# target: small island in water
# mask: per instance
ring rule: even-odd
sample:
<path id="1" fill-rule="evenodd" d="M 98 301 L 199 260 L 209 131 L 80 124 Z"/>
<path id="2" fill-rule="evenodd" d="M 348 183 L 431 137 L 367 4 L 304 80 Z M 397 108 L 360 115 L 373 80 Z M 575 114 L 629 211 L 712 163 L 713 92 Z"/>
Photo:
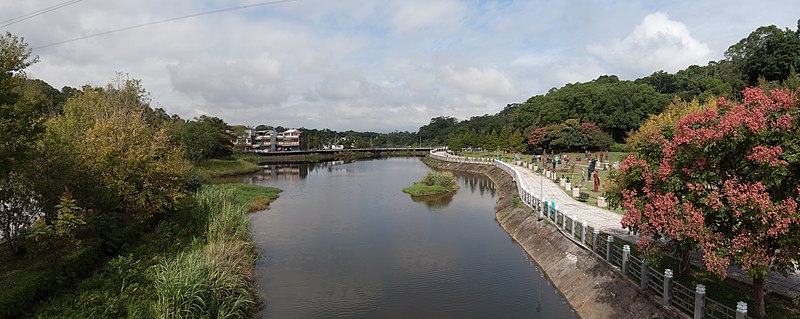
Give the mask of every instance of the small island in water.
<path id="1" fill-rule="evenodd" d="M 456 182 L 455 176 L 449 172 L 429 172 L 420 182 L 416 182 L 412 185 L 403 189 L 403 192 L 410 194 L 413 197 L 419 197 L 436 195 L 449 193 L 453 193 L 459 188 Z"/>

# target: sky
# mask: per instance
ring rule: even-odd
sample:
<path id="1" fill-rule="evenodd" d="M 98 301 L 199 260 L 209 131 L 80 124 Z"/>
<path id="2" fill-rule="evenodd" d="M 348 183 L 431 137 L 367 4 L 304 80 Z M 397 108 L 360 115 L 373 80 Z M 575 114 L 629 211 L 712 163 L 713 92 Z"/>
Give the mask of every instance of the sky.
<path id="1" fill-rule="evenodd" d="M 415 131 L 436 116 L 453 116 L 461 120 L 501 111 L 507 104 L 519 102 L 565 84 L 588 81 L 609 73 L 631 80 L 662 70 L 672 73 L 692 64 L 705 65 L 708 61 L 722 59 L 725 50 L 763 24 L 796 30 L 800 12 L 796 0 L 767 1 L 693 0 L 588 1 L 330 0 L 295 0 L 173 21 L 43 48 L 39 47 L 67 40 L 136 25 L 220 9 L 267 2 L 263 0 L 82 0 L 61 8 L 0 29 L 23 37 L 41 61 L 25 70 L 29 77 L 42 79 L 57 88 L 107 85 L 121 72 L 141 81 L 156 106 L 188 119 L 205 114 L 219 117 L 231 124 L 284 126 L 382 132 Z M 61 0 L 0 0 L 0 22 L 65 2 Z"/>

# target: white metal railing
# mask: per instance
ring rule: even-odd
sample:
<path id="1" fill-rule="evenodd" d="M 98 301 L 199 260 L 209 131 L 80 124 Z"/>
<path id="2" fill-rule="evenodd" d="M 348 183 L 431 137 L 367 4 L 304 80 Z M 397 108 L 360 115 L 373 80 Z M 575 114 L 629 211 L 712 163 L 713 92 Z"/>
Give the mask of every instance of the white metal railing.
<path id="1" fill-rule="evenodd" d="M 510 164 L 499 160 L 492 160 L 459 156 L 448 153 L 446 148 L 437 148 L 430 151 L 430 156 L 435 159 L 450 162 L 489 165 L 493 165 L 501 169 L 511 176 L 516 183 L 519 196 L 522 202 L 530 208 L 539 212 L 540 218 L 545 218 L 551 221 L 563 235 L 585 249 L 590 250 L 626 276 L 639 282 L 640 289 L 651 290 L 662 299 L 663 305 L 675 307 L 685 315 L 695 318 L 730 319 L 748 319 L 746 302 L 738 302 L 736 309 L 731 308 L 705 297 L 705 289 L 704 285 L 698 285 L 694 291 L 673 281 L 671 270 L 667 269 L 661 272 L 649 266 L 642 259 L 631 254 L 628 244 L 621 247 L 615 244 L 613 235 L 601 236 L 595 228 L 591 233 L 586 229 L 592 229 L 585 221 L 581 222 L 559 210 L 557 205 L 552 201 L 536 196 L 524 185 L 520 172 Z"/>

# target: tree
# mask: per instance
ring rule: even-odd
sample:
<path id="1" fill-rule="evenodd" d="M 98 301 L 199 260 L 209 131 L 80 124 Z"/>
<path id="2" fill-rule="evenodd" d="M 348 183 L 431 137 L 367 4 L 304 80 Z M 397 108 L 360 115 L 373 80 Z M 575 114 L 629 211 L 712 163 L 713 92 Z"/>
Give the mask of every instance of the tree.
<path id="1" fill-rule="evenodd" d="M 0 179 L 6 178 L 15 165 L 25 162 L 36 140 L 36 136 L 41 132 L 41 111 L 43 103 L 41 97 L 24 85 L 25 77 L 23 71 L 29 66 L 38 61 L 38 57 L 31 57 L 31 50 L 22 38 L 7 33 L 0 37 L 0 142 Z"/>
<path id="2" fill-rule="evenodd" d="M 736 65 L 749 85 L 757 85 L 758 77 L 763 76 L 768 81 L 782 81 L 787 78 L 792 67 L 796 69 L 800 68 L 800 27 L 796 32 L 788 29 L 783 30 L 773 25 L 760 27 L 732 46 L 725 52 L 725 56 Z"/>
<path id="3" fill-rule="evenodd" d="M 220 134 L 215 126 L 206 121 L 195 120 L 186 122 L 175 134 L 178 141 L 185 153 L 186 158 L 193 161 L 200 161 L 204 160 L 227 153 L 226 145 L 220 145 Z"/>
<path id="4" fill-rule="evenodd" d="M 617 197 L 627 210 L 622 221 L 623 225 L 639 234 L 641 247 L 646 250 L 658 241 L 665 240 L 679 244 L 702 247 L 705 269 L 724 276 L 728 266 L 733 262 L 749 273 L 753 281 L 754 311 L 757 318 L 764 318 L 764 279 L 770 270 L 786 272 L 800 251 L 800 211 L 796 208 L 800 195 L 800 134 L 798 93 L 783 89 L 768 91 L 758 88 L 748 88 L 743 93 L 743 103 L 730 102 L 723 98 L 687 112 L 679 112 L 653 120 L 660 122 L 643 126 L 646 131 L 636 145 L 637 152 L 624 160 L 616 183 Z"/>
<path id="5" fill-rule="evenodd" d="M 560 124 L 555 124 L 533 130 L 528 138 L 528 144 L 535 148 L 542 148 L 554 150 L 567 151 L 601 150 L 606 149 L 614 142 L 609 134 L 602 131 L 596 124 L 587 122 L 579 123 L 577 119 L 570 119 Z"/>
<path id="6" fill-rule="evenodd" d="M 147 121 L 147 112 L 150 108 L 143 97 L 145 93 L 138 80 L 120 79 L 115 86 L 109 85 L 104 88 L 84 88 L 83 93 L 68 100 L 64 108 L 64 115 L 49 123 L 58 139 L 68 142 L 70 151 L 78 165 L 97 178 L 101 186 L 113 194 L 123 212 L 133 216 L 149 216 L 173 207 L 185 194 L 184 179 L 190 165 L 184 160 L 182 151 L 172 143 L 168 130 L 162 126 L 155 126 Z"/>
<path id="7" fill-rule="evenodd" d="M 28 227 L 41 216 L 41 210 L 37 200 L 37 195 L 25 182 L 19 175 L 13 173 L 5 179 L 0 179 L 0 212 L 0 232 L 2 235 L 1 239 L 7 241 L 12 253 L 17 253 L 19 246 L 18 239 L 24 229 Z"/>
<path id="8" fill-rule="evenodd" d="M 55 260 L 59 259 L 62 252 L 65 248 L 72 246 L 76 246 L 81 242 L 76 237 L 77 232 L 86 222 L 82 217 L 85 213 L 83 209 L 77 205 L 77 201 L 68 194 L 65 194 L 60 197 L 58 206 L 56 204 L 56 216 L 55 220 L 51 225 L 43 221 L 35 223 L 27 236 L 36 243 L 40 249 L 54 249 L 55 253 L 51 254 L 51 258 Z"/>

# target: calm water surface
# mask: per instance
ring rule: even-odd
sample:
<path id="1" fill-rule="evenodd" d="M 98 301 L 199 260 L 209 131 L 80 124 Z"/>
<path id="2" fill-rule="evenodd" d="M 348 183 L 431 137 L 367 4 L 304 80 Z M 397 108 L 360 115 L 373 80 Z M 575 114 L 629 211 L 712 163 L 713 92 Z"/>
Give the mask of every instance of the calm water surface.
<path id="1" fill-rule="evenodd" d="M 252 215 L 252 231 L 262 255 L 256 265 L 259 289 L 267 303 L 260 313 L 265 318 L 577 318 L 566 303 L 532 263 L 524 252 L 494 220 L 495 190 L 490 180 L 475 175 L 458 175 L 461 189 L 454 195 L 425 202 L 415 202 L 401 190 L 431 170 L 417 158 L 394 158 L 348 163 L 334 162 L 315 165 L 275 165 L 265 168 L 261 174 L 248 178 L 249 182 L 278 187 L 285 190 L 269 210 Z"/>

